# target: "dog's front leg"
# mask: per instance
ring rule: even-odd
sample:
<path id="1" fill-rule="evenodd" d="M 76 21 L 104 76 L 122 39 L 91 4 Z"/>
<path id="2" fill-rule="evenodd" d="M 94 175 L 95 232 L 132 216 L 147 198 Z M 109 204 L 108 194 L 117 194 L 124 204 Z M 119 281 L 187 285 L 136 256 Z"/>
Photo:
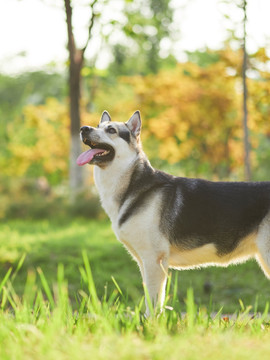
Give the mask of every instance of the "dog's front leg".
<path id="1" fill-rule="evenodd" d="M 146 258 L 142 258 L 143 268 L 143 279 L 146 287 L 146 291 L 148 292 L 150 300 L 155 310 L 162 309 L 164 303 L 165 295 L 165 291 L 167 276 L 168 265 L 168 261 L 167 257 L 163 254 L 156 257 Z M 145 294 L 146 314 L 147 317 L 151 315 L 151 311 L 148 304 L 149 300 L 147 298 L 147 294 Z"/>

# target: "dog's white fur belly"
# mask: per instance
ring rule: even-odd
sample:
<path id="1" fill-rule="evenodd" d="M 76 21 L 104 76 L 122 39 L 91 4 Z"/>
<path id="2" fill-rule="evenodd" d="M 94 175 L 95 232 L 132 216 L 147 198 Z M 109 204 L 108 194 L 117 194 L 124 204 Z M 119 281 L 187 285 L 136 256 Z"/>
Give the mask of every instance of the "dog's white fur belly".
<path id="1" fill-rule="evenodd" d="M 227 266 L 234 263 L 239 263 L 243 262 L 257 254 L 258 250 L 255 240 L 256 240 L 257 233 L 253 233 L 241 240 L 241 241 L 237 248 L 228 254 L 224 255 L 218 255 L 215 245 L 211 243 L 191 250 L 182 250 L 175 247 L 171 246 L 170 250 L 169 265 L 171 268 L 180 269 L 189 269 L 199 267 L 203 267 L 211 265 L 220 266 Z"/>

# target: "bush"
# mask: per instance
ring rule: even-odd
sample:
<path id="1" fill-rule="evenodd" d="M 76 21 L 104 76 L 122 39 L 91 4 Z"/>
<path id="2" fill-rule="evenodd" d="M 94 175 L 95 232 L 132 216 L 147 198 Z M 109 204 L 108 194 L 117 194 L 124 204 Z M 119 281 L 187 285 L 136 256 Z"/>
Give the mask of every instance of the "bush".
<path id="1" fill-rule="evenodd" d="M 0 219 L 42 219 L 46 218 L 60 220 L 77 217 L 94 218 L 98 218 L 102 216 L 102 211 L 99 200 L 97 195 L 92 193 L 90 189 L 79 194 L 75 200 L 71 202 L 68 191 L 61 191 L 60 195 L 57 188 L 51 188 L 43 178 L 38 179 L 28 179 L 8 181 L 5 178 L 0 180 L 1 199 L 0 200 Z"/>

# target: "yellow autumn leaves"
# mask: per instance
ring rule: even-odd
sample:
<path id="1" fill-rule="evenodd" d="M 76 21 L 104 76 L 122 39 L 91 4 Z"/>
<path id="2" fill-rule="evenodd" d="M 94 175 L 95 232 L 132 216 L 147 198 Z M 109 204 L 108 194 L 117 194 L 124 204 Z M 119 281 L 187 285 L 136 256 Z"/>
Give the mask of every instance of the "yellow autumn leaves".
<path id="1" fill-rule="evenodd" d="M 156 74 L 119 78 L 116 84 L 109 86 L 100 84 L 95 93 L 95 98 L 91 99 L 95 111 L 90 112 L 86 110 L 86 98 L 82 99 L 81 111 L 83 124 L 96 125 L 103 110 L 109 110 L 114 121 L 126 121 L 135 110 L 141 110 L 143 122 L 143 140 L 146 150 L 151 148 L 148 156 L 172 163 L 180 163 L 183 174 L 199 176 L 206 172 L 209 176 L 226 178 L 243 167 L 242 95 L 241 74 L 241 51 L 234 51 L 228 47 L 219 51 L 208 53 L 216 59 L 204 66 L 191 62 L 182 63 L 171 69 L 165 69 Z M 8 126 L 10 156 L 5 167 L 6 175 L 23 175 L 30 172 L 33 176 L 43 174 L 48 177 L 54 176 L 57 182 L 68 177 L 69 139 L 69 117 L 66 103 L 60 103 L 56 98 L 49 98 L 44 105 L 29 105 L 25 107 L 22 115 Z M 252 148 L 252 162 L 256 163 L 256 150 L 259 145 L 259 135 L 270 138 L 270 72 L 266 65 L 269 60 L 264 49 L 251 56 L 248 82 L 249 94 L 248 106 Z"/>

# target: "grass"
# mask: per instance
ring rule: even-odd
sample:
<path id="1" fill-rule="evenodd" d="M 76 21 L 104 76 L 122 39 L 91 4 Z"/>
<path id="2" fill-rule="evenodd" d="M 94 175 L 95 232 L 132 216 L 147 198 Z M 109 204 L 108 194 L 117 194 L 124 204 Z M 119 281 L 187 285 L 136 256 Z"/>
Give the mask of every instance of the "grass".
<path id="1" fill-rule="evenodd" d="M 45 221 L 10 221 L 6 223 L 0 223 L 0 277 L 4 276 L 10 267 L 15 268 L 24 253 L 26 256 L 24 262 L 13 283 L 15 289 L 18 294 L 22 295 L 28 271 L 36 272 L 36 268 L 40 267 L 46 275 L 49 285 L 53 286 L 59 263 L 63 264 L 65 271 L 65 276 L 68 282 L 70 296 L 72 303 L 76 303 L 76 294 L 82 285 L 79 267 L 83 265 L 82 250 L 86 250 L 90 260 L 98 295 L 102 296 L 105 290 L 110 293 L 115 286 L 112 280 L 112 275 L 128 297 L 130 306 L 135 305 L 143 294 L 141 279 L 137 266 L 120 243 L 116 239 L 111 229 L 110 223 L 106 221 L 97 221 L 76 220 L 68 223 L 61 223 Z M 265 305 L 270 298 L 270 284 L 255 261 L 250 261 L 245 264 L 225 268 L 217 268 L 211 267 L 198 270 L 190 270 L 179 272 L 173 272 L 173 284 L 175 281 L 174 276 L 178 273 L 178 281 L 177 298 L 181 305 L 185 305 L 184 301 L 188 288 L 194 288 L 195 300 L 196 304 L 201 307 L 208 307 L 211 300 L 213 311 L 218 311 L 222 306 L 225 313 L 233 313 L 240 308 L 239 299 L 247 306 L 256 304 L 258 311 L 264 311 Z"/>
<path id="2" fill-rule="evenodd" d="M 114 238 L 109 223 L 86 222 L 82 220 L 67 224 L 50 223 L 45 221 L 35 223 L 15 221 L 0 225 L 1 263 L 0 296 L 0 359 L 66 359 L 179 359 L 263 359 L 268 359 L 270 352 L 269 336 L 270 332 L 267 303 L 269 285 L 255 263 L 251 262 L 241 266 L 225 269 L 210 269 L 180 272 L 178 277 L 172 272 L 167 288 L 166 309 L 160 316 L 146 320 L 143 316 L 144 309 L 141 283 L 137 267 Z M 205 281 L 213 283 L 211 296 L 203 290 Z M 226 311 L 234 313 L 233 317 L 223 316 Z M 242 289 L 241 293 L 234 291 L 237 287 Z"/>

